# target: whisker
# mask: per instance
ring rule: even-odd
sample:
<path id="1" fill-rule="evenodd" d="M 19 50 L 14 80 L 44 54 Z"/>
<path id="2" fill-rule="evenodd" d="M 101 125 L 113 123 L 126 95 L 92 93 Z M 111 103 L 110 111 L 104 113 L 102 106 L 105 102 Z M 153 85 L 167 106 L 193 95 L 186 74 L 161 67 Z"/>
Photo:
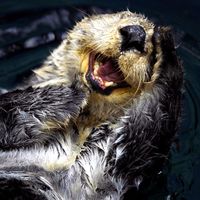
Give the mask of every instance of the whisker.
<path id="1" fill-rule="evenodd" d="M 92 15 L 83 10 L 74 6 L 69 6 L 75 10 L 80 12 L 84 14 L 84 16 L 90 17 Z"/>

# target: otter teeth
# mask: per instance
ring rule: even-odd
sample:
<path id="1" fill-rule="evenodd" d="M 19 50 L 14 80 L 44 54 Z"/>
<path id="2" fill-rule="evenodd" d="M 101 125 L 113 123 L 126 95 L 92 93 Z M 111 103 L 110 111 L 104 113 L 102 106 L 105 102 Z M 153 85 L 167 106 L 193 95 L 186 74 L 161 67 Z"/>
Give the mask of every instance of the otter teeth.
<path id="1" fill-rule="evenodd" d="M 95 79 L 99 81 L 100 85 L 105 88 L 110 86 L 114 85 L 114 82 L 110 81 L 112 82 L 104 81 L 100 78 L 101 77 L 95 76 Z"/>
<path id="2" fill-rule="evenodd" d="M 114 85 L 114 82 L 107 82 L 107 80 L 104 84 L 105 87 L 108 87 Z"/>
<path id="3" fill-rule="evenodd" d="M 96 77 L 97 73 L 99 67 L 102 63 L 95 61 L 94 66 L 94 74 Z"/>
<path id="4" fill-rule="evenodd" d="M 94 74 L 94 76 L 98 76 L 98 68 L 95 67 L 93 72 Z"/>
<path id="5" fill-rule="evenodd" d="M 94 79 L 98 81 L 101 86 L 101 87 L 105 88 L 111 86 L 116 85 L 114 82 L 110 81 L 111 82 L 105 81 L 103 81 L 102 78 L 94 74 L 93 77 Z"/>

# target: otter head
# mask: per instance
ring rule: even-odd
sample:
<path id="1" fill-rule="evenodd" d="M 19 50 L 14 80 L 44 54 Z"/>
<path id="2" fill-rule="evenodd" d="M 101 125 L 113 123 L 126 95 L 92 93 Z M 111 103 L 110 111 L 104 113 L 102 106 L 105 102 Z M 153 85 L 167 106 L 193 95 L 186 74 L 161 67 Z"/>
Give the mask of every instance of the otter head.
<path id="1" fill-rule="evenodd" d="M 133 13 L 127 11 L 115 14 L 105 14 L 83 19 L 68 36 L 68 40 L 72 42 L 76 41 L 76 47 L 77 57 L 79 57 L 80 62 L 79 66 L 84 82 L 96 92 L 104 96 L 108 100 L 116 102 L 121 100 L 119 99 L 126 99 L 126 96 L 134 96 L 141 90 L 146 82 L 150 81 L 151 77 L 152 68 L 151 64 L 153 51 L 152 37 L 154 33 L 154 24 L 141 15 Z"/>
<path id="2" fill-rule="evenodd" d="M 136 96 L 142 92 L 147 85 L 152 85 L 158 75 L 159 67 L 162 58 L 162 54 L 159 45 L 155 45 L 155 25 L 142 15 L 126 11 L 113 14 L 103 14 L 84 18 L 81 22 L 77 23 L 75 27 L 70 31 L 62 43 L 52 54 L 50 58 L 46 63 L 47 67 L 44 67 L 38 74 L 45 77 L 49 76 L 50 81 L 54 83 L 66 82 L 71 83 L 75 75 L 79 74 L 82 80 L 91 90 L 91 97 L 88 102 L 88 107 L 92 107 L 93 116 L 97 116 L 100 111 L 99 117 L 97 117 L 97 121 L 101 118 L 107 119 L 110 116 L 117 116 L 115 114 Z M 53 70 L 48 68 L 49 64 L 55 66 Z M 52 74 L 55 75 L 52 81 Z"/>

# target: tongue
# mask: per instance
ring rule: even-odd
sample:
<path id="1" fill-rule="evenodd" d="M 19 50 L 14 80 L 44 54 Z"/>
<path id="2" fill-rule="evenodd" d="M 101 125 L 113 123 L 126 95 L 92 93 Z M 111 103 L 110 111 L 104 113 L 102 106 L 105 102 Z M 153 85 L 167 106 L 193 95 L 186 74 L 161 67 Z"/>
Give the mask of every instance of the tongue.
<path id="1" fill-rule="evenodd" d="M 100 77 L 105 81 L 111 82 L 111 81 L 116 83 L 119 82 L 123 81 L 124 79 L 124 77 L 122 73 L 119 68 L 115 65 L 114 65 L 112 61 L 108 60 L 110 61 L 107 61 L 103 64 L 99 66 L 99 68 L 97 72 L 99 77 Z"/>

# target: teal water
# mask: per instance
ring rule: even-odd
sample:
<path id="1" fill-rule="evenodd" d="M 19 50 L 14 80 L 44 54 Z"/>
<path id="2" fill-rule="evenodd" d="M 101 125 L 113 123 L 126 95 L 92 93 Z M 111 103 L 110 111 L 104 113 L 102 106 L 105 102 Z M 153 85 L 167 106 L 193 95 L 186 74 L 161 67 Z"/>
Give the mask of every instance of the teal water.
<path id="1" fill-rule="evenodd" d="M 164 24 L 170 25 L 175 28 L 177 41 L 177 47 L 178 53 L 183 62 L 185 74 L 182 122 L 179 133 L 172 147 L 169 160 L 160 176 L 159 182 L 153 186 L 149 193 L 149 199 L 156 200 L 168 199 L 193 200 L 199 200 L 200 198 L 200 138 L 200 57 L 200 28 L 199 24 L 200 20 L 200 2 L 194 1 L 166 0 L 160 1 L 156 0 L 152 1 L 139 0 L 131 1 L 108 1 L 104 0 L 98 1 L 93 1 L 47 0 L 36 0 L 32 1 L 20 0 L 10 0 L 4 1 L 0 0 L 0 87 L 5 88 L 11 88 L 17 83 L 21 81 L 22 75 L 27 74 L 30 69 L 39 66 L 50 52 L 54 48 L 58 45 L 61 38 L 60 33 L 65 31 L 73 25 L 74 21 L 80 19 L 83 13 L 78 15 L 74 14 L 72 18 L 67 22 L 58 23 L 55 19 L 59 18 L 58 12 L 53 10 L 68 6 L 74 11 L 76 6 L 82 4 L 101 6 L 105 9 L 116 10 L 125 10 L 128 8 L 132 11 L 140 12 Z M 47 41 L 52 39 L 52 41 L 40 45 L 36 48 L 29 48 L 23 51 L 22 45 L 30 38 L 43 35 L 35 40 Z M 43 9 L 49 17 L 53 16 L 51 25 L 43 23 L 42 19 L 43 13 Z M 17 13 L 18 18 L 8 17 L 14 14 L 12 13 Z M 5 56 L 4 48 L 6 48 L 10 56 Z M 12 35 L 16 30 L 20 30 L 15 37 Z M 34 21 L 35 28 L 29 32 L 32 26 Z M 7 30 L 6 35 L 1 32 Z M 68 27 L 62 27 L 64 23 Z M 48 35 L 49 31 L 54 34 Z"/>

